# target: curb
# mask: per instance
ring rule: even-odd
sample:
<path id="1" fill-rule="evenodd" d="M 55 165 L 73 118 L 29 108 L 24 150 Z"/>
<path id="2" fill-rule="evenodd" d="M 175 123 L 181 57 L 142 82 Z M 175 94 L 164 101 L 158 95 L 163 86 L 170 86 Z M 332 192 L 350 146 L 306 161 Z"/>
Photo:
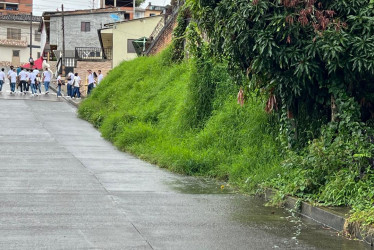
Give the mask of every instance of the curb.
<path id="1" fill-rule="evenodd" d="M 284 207 L 290 209 L 303 216 L 313 220 L 322 225 L 344 234 L 344 235 L 362 240 L 368 244 L 372 246 L 374 241 L 373 233 L 369 232 L 362 228 L 357 224 L 348 222 L 346 216 L 338 213 L 330 208 L 320 207 L 313 206 L 309 203 L 302 201 L 300 203 L 300 199 L 289 196 L 285 196 Z M 275 193 L 273 190 L 266 190 L 264 195 L 266 200 L 268 201 L 274 197 Z"/>
<path id="2" fill-rule="evenodd" d="M 62 96 L 63 99 L 67 102 L 71 104 L 77 108 L 79 107 L 80 102 L 75 102 L 73 99 L 69 98 L 65 97 L 67 96 Z M 51 84 L 49 87 L 51 89 L 55 92 L 57 93 L 57 87 Z M 66 94 L 65 92 L 64 94 Z"/>

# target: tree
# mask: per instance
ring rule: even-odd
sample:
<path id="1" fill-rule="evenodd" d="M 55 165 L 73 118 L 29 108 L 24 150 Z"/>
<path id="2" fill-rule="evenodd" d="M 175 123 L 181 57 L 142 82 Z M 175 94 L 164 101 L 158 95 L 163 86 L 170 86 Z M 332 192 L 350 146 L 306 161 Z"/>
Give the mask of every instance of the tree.
<path id="1" fill-rule="evenodd" d="M 319 131 L 320 125 L 336 118 L 336 112 L 344 113 L 343 106 L 334 106 L 342 96 L 354 98 L 361 105 L 362 119 L 366 120 L 373 117 L 374 95 L 371 90 L 374 77 L 374 21 L 373 0 L 246 0 L 187 0 L 194 18 L 198 20 L 201 28 L 206 32 L 217 56 L 224 60 L 228 60 L 233 77 L 240 79 L 241 74 L 247 74 L 251 89 L 262 89 L 272 101 L 276 97 L 278 108 L 286 124 L 295 119 L 295 128 L 293 138 L 306 141 L 307 131 Z"/>

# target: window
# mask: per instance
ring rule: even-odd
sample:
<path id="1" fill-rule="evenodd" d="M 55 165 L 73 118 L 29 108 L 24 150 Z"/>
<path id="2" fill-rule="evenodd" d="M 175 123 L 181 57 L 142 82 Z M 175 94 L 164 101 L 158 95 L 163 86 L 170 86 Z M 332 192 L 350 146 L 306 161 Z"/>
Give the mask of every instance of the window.
<path id="1" fill-rule="evenodd" d="M 81 31 L 84 32 L 89 32 L 90 30 L 90 22 L 81 22 Z"/>
<path id="2" fill-rule="evenodd" d="M 38 30 L 35 30 L 34 35 L 34 40 L 38 42 L 42 41 L 41 40 L 41 34 L 42 33 L 38 32 Z"/>
<path id="3" fill-rule="evenodd" d="M 137 39 L 128 39 L 127 42 L 127 53 L 136 53 L 135 49 L 132 42 L 136 40 Z"/>
<path id="4" fill-rule="evenodd" d="M 20 53 L 20 50 L 13 50 L 13 57 L 19 57 Z"/>
<path id="5" fill-rule="evenodd" d="M 17 11 L 18 9 L 18 4 L 14 3 L 6 3 L 6 5 L 5 9 L 8 10 L 13 10 Z"/>
<path id="6" fill-rule="evenodd" d="M 9 28 L 7 28 L 7 39 L 16 40 L 21 40 L 21 29 Z"/>
<path id="7" fill-rule="evenodd" d="M 40 58 L 41 56 L 41 52 L 37 52 L 37 58 Z"/>

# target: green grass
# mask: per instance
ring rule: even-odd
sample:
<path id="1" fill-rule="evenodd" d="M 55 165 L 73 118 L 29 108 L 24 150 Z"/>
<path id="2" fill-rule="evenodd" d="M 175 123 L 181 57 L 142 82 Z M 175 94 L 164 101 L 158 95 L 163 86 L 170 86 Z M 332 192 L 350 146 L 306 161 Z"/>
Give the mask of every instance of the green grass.
<path id="1" fill-rule="evenodd" d="M 83 102 L 79 109 L 79 116 L 94 124 L 101 132 L 103 137 L 111 141 L 120 149 L 134 154 L 148 161 L 182 174 L 206 176 L 225 180 L 238 187 L 248 190 L 253 190 L 262 182 L 276 176 L 280 171 L 280 157 L 279 148 L 272 134 L 268 115 L 264 112 L 262 99 L 250 98 L 242 109 L 236 102 L 236 95 L 238 88 L 232 83 L 224 65 L 216 64 L 207 64 L 202 66 L 191 60 L 176 64 L 169 63 L 169 52 L 166 51 L 160 55 L 152 57 L 143 57 L 123 63 L 111 71 L 90 97 Z"/>

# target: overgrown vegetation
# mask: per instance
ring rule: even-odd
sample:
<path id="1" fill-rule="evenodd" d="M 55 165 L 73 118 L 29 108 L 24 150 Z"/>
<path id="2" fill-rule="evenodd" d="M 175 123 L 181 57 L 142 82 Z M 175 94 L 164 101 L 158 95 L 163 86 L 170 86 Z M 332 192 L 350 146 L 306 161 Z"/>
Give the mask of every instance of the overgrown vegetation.
<path id="1" fill-rule="evenodd" d="M 280 130 L 278 136 L 287 159 L 282 165 L 282 174 L 266 184 L 278 189 L 280 193 L 294 195 L 323 205 L 350 206 L 361 216 L 354 214 L 352 218 L 364 218 L 362 211 L 372 211 L 374 196 L 372 189 L 374 185 L 373 131 L 372 127 L 374 92 L 371 86 L 374 79 L 374 12 L 372 0 L 334 0 L 330 1 L 304 0 L 221 0 L 217 1 L 203 0 L 188 0 L 192 15 L 198 22 L 200 27 L 208 36 L 212 50 L 217 58 L 229 61 L 229 70 L 235 77 L 238 84 L 249 85 L 251 92 L 260 92 L 268 98 L 266 110 L 279 118 Z M 245 74 L 249 77 L 244 82 L 241 74 Z"/>
<path id="2" fill-rule="evenodd" d="M 264 104 L 261 98 L 250 98 L 242 109 L 236 102 L 237 88 L 232 82 L 226 70 L 226 65 L 210 59 L 208 63 L 203 64 L 193 59 L 176 64 L 170 62 L 173 51 L 169 49 L 156 57 L 142 58 L 123 63 L 114 69 L 110 73 L 92 94 L 92 96 L 83 102 L 79 110 L 79 115 L 91 122 L 100 130 L 105 138 L 111 141 L 119 148 L 133 153 L 147 160 L 180 173 L 213 177 L 229 181 L 239 187 L 251 190 L 264 180 L 279 175 L 279 148 L 274 139 L 268 116 L 264 110 Z"/>

